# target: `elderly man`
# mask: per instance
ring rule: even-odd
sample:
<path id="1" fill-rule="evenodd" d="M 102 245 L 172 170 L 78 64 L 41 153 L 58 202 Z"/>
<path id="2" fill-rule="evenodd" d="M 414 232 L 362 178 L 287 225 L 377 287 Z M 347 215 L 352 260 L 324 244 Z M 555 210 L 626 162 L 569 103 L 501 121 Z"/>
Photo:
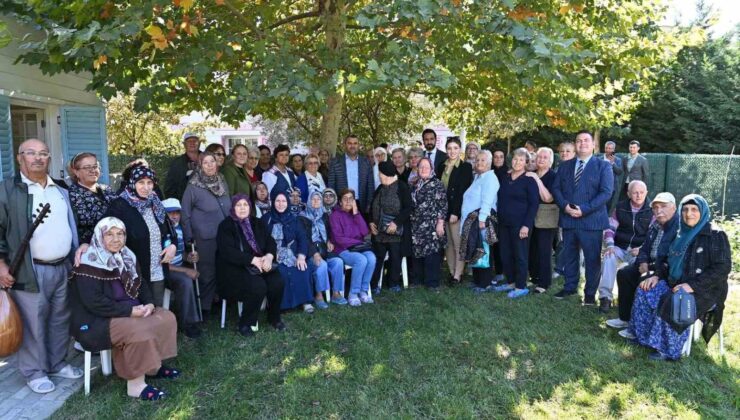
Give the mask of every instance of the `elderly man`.
<path id="1" fill-rule="evenodd" d="M 641 181 L 632 181 L 629 186 L 628 193 L 629 199 L 619 202 L 609 218 L 609 228 L 605 230 L 603 235 L 606 248 L 603 258 L 601 279 L 599 285 L 599 293 L 600 301 L 599 310 L 603 313 L 609 312 L 613 298 L 612 294 L 618 267 L 623 263 L 629 264 L 633 263 L 647 235 L 648 229 L 652 220 L 652 210 L 646 201 L 647 195 L 647 186 Z"/>
<path id="2" fill-rule="evenodd" d="M 68 349 L 70 312 L 67 306 L 67 277 L 78 243 L 78 238 L 75 221 L 67 191 L 61 187 L 47 174 L 51 155 L 46 144 L 36 139 L 29 139 L 20 145 L 17 156 L 20 172 L 16 177 L 4 180 L 0 189 L 0 287 L 11 288 L 11 293 L 21 313 L 24 331 L 22 345 L 16 356 L 19 371 L 26 379 L 28 385 L 35 393 L 48 393 L 54 391 L 55 386 L 48 376 L 75 379 L 83 375 L 83 371 L 70 365 L 64 360 Z M 18 253 L 21 242 L 29 230 L 32 210 L 47 202 L 50 206 L 48 218 L 40 225 L 31 238 L 29 246 L 16 272 L 10 275 L 8 264 Z"/>
<path id="3" fill-rule="evenodd" d="M 167 198 L 175 198 L 181 201 L 191 173 L 197 168 L 200 154 L 200 139 L 195 133 L 185 133 L 183 136 L 183 142 L 185 149 L 185 153 L 172 161 L 167 174 L 164 193 Z"/>
<path id="4" fill-rule="evenodd" d="M 606 325 L 613 328 L 622 329 L 619 334 L 626 338 L 634 338 L 627 329 L 631 316 L 632 307 L 637 287 L 648 290 L 656 285 L 659 279 L 651 274 L 657 266 L 666 261 L 670 245 L 677 235 L 679 224 L 679 216 L 676 210 L 675 197 L 670 193 L 664 192 L 657 195 L 650 203 L 655 222 L 650 225 L 646 238 L 634 262 L 618 271 L 617 278 L 619 293 L 619 317 L 607 320 Z"/>

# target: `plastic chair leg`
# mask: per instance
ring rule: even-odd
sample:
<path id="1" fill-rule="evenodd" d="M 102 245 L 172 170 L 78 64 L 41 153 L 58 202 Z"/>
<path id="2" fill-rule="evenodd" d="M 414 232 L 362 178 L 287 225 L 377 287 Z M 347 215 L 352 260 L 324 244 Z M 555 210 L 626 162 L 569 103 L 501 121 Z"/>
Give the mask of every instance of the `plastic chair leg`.
<path id="1" fill-rule="evenodd" d="M 221 318 L 221 325 L 220 325 L 222 329 L 225 328 L 225 324 L 226 312 L 227 301 L 224 299 L 222 299 Z"/>
<path id="2" fill-rule="evenodd" d="M 85 350 L 84 355 L 84 392 L 85 396 L 90 395 L 91 381 L 91 356 L 92 358 L 91 352 Z"/>
<path id="3" fill-rule="evenodd" d="M 167 288 L 164 289 L 163 302 L 163 308 L 169 310 L 170 308 L 171 294 L 171 290 Z"/>
<path id="4" fill-rule="evenodd" d="M 408 274 L 407 257 L 403 257 L 401 264 L 402 272 L 402 280 L 404 289 L 408 289 Z"/>
<path id="5" fill-rule="evenodd" d="M 104 350 L 100 352 L 101 367 L 103 375 L 107 376 L 112 373 L 112 350 Z"/>

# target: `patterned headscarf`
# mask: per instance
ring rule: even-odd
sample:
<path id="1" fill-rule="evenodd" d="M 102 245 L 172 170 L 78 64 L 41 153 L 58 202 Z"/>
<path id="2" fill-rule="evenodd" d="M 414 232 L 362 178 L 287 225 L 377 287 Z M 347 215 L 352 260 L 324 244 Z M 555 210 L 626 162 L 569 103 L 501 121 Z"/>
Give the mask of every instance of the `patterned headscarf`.
<path id="1" fill-rule="evenodd" d="M 694 239 L 711 219 L 711 212 L 708 204 L 702 196 L 695 194 L 690 194 L 681 199 L 679 210 L 680 214 L 686 204 L 693 204 L 698 206 L 701 214 L 699 222 L 694 227 L 689 227 L 683 220 L 681 216 L 678 234 L 669 247 L 668 261 L 669 271 L 669 278 L 675 282 L 680 280 L 683 274 L 683 268 L 684 256 Z"/>
<path id="2" fill-rule="evenodd" d="M 305 210 L 300 214 L 310 220 L 312 228 L 311 238 L 312 242 L 317 242 L 322 243 L 326 242 L 328 238 L 325 224 L 323 218 L 325 212 L 323 204 L 323 198 L 321 192 L 315 191 L 310 196 Z M 312 208 L 311 202 L 314 196 L 318 196 L 321 201 L 319 208 Z"/>
<path id="3" fill-rule="evenodd" d="M 105 217 L 99 221 L 95 227 L 90 245 L 86 251 L 81 257 L 80 263 L 107 271 L 112 271 L 117 270 L 121 274 L 121 278 L 126 294 L 133 299 L 137 298 L 139 287 L 141 283 L 136 271 L 136 258 L 133 252 L 125 246 L 118 252 L 112 253 L 105 248 L 104 242 L 103 238 L 106 232 L 113 228 L 118 228 L 126 232 L 125 224 L 119 219 L 114 217 Z"/>
<path id="4" fill-rule="evenodd" d="M 223 196 L 227 191 L 227 186 L 222 174 L 217 171 L 215 175 L 209 176 L 204 173 L 202 167 L 202 163 L 205 158 L 211 156 L 214 160 L 216 159 L 214 154 L 210 152 L 204 152 L 200 154 L 199 158 L 201 165 L 195 169 L 193 174 L 189 180 L 189 184 L 206 189 L 218 197 Z"/>
<path id="5" fill-rule="evenodd" d="M 254 184 L 255 196 L 255 206 L 260 210 L 262 215 L 267 214 L 271 208 L 271 204 L 269 196 L 269 190 L 264 182 L 259 181 Z M 263 185 L 268 192 L 265 200 L 263 201 L 256 199 L 256 190 L 259 185 Z"/>
<path id="6" fill-rule="evenodd" d="M 337 194 L 335 190 L 331 188 L 327 188 L 323 190 L 322 198 L 322 202 L 324 210 L 327 214 L 331 214 L 332 210 L 336 205 L 338 201 Z M 327 196 L 331 197 L 331 201 L 328 205 L 323 199 Z"/>
<path id="7" fill-rule="evenodd" d="M 121 192 L 120 196 L 130 205 L 135 208 L 142 214 L 146 208 L 151 207 L 154 215 L 159 224 L 164 223 L 166 212 L 158 196 L 154 190 L 150 193 L 148 197 L 141 197 L 137 194 L 135 185 L 139 180 L 147 178 L 152 180 L 156 187 L 157 181 L 156 175 L 153 170 L 145 166 L 137 166 L 131 172 L 129 182 L 125 189 Z"/>
<path id="8" fill-rule="evenodd" d="M 255 255 L 262 256 L 263 254 L 259 246 L 256 241 L 252 228 L 250 219 L 251 217 L 240 219 L 236 214 L 235 210 L 236 204 L 243 199 L 249 206 L 251 212 L 251 203 L 247 195 L 239 193 L 233 196 L 231 200 L 232 202 L 230 213 L 231 218 L 238 223 L 250 247 Z"/>

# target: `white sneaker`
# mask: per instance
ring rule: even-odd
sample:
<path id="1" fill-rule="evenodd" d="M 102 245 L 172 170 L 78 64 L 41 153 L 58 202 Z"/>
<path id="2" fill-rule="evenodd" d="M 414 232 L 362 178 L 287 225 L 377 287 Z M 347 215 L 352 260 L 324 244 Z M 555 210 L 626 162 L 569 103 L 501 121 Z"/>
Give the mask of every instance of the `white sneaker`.
<path id="1" fill-rule="evenodd" d="M 559 272 L 554 271 L 552 274 L 551 278 L 554 279 L 556 279 L 560 277 L 561 276 Z"/>
<path id="2" fill-rule="evenodd" d="M 637 337 L 633 334 L 627 329 L 622 329 L 624 330 L 620 330 L 618 334 L 622 337 L 629 340 L 633 340 Z"/>
<path id="3" fill-rule="evenodd" d="M 615 319 L 610 319 L 605 322 L 606 325 L 612 328 L 619 329 L 624 329 L 628 327 L 629 323 L 618 318 L 613 318 Z"/>

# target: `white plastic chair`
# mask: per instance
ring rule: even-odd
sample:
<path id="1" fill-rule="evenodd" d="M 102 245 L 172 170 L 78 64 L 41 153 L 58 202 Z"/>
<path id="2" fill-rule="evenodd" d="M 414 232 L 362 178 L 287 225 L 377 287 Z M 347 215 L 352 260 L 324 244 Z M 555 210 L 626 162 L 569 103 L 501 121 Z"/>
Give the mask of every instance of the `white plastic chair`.
<path id="1" fill-rule="evenodd" d="M 402 276 L 402 280 L 403 288 L 406 289 L 408 288 L 408 278 L 407 257 L 403 257 L 401 262 Z M 383 271 L 381 268 L 380 275 L 378 285 L 379 288 L 382 287 L 384 273 L 383 275 Z M 387 253 L 384 262 L 388 260 L 389 257 Z"/>
<path id="2" fill-rule="evenodd" d="M 224 299 L 222 299 L 221 318 L 221 325 L 220 325 L 222 329 L 225 328 L 226 312 L 227 301 Z M 237 303 L 238 311 L 238 315 L 241 316 L 243 308 L 243 302 L 238 301 Z"/>
<path id="3" fill-rule="evenodd" d="M 92 358 L 92 353 L 89 351 L 84 351 L 84 392 L 86 396 L 90 394 L 91 382 Z M 111 349 L 107 350 L 100 351 L 100 356 L 101 368 L 103 375 L 107 376 L 112 373 Z"/>
<path id="4" fill-rule="evenodd" d="M 163 298 L 163 303 L 162 307 L 165 309 L 169 310 L 170 308 L 170 304 L 172 291 L 170 289 L 166 288 L 165 287 Z"/>
<path id="5" fill-rule="evenodd" d="M 686 342 L 682 351 L 682 356 L 686 357 L 690 356 L 692 344 L 693 341 L 698 341 L 701 336 L 701 331 L 703 326 L 700 320 L 698 320 L 689 327 L 689 336 Z M 723 326 L 721 323 L 717 332 L 719 344 L 719 352 L 720 356 L 724 357 L 724 347 Z"/>

